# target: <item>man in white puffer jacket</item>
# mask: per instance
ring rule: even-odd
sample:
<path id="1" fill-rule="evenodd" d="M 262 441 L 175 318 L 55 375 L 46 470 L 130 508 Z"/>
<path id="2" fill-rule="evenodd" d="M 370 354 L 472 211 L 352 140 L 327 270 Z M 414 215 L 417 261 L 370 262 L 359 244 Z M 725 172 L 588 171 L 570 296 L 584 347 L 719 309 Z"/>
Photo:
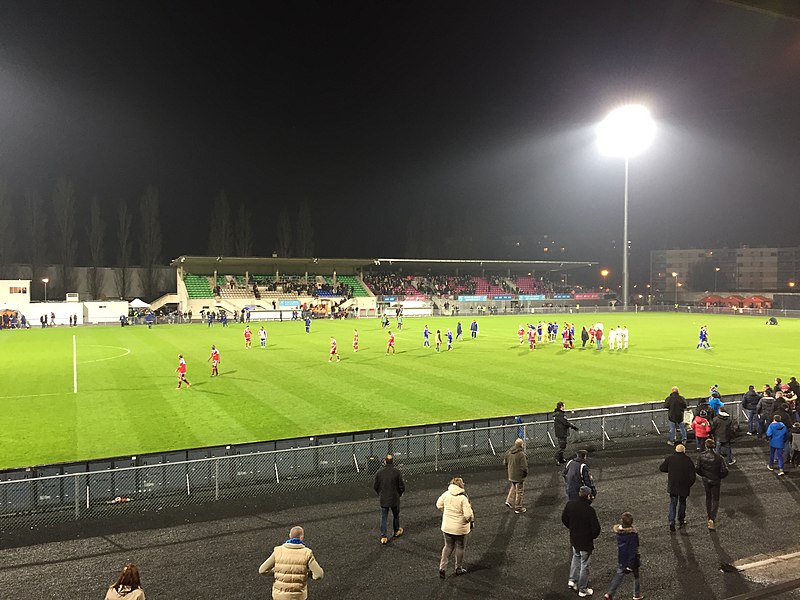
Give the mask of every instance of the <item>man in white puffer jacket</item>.
<path id="1" fill-rule="evenodd" d="M 439 566 L 439 576 L 444 579 L 451 554 L 455 551 L 455 574 L 459 575 L 468 572 L 464 566 L 464 560 L 466 536 L 470 533 L 474 520 L 474 513 L 465 492 L 464 479 L 455 476 L 451 481 L 446 492 L 439 497 L 436 503 L 437 508 L 443 511 L 443 515 L 441 529 L 444 536 L 444 545 Z"/>

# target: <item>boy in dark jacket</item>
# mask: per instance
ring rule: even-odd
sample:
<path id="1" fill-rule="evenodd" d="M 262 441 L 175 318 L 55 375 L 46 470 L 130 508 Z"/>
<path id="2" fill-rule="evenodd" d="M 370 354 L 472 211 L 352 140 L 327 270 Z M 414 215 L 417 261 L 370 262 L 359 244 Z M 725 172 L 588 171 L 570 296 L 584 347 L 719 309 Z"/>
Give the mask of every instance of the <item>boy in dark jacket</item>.
<path id="1" fill-rule="evenodd" d="M 639 572 L 640 562 L 638 533 L 633 526 L 633 515 L 629 512 L 624 512 L 621 517 L 621 523 L 613 526 L 612 530 L 616 535 L 618 554 L 618 566 L 616 574 L 604 596 L 604 600 L 613 600 L 613 596 L 627 573 L 633 573 L 634 581 L 633 600 L 642 600 Z"/>

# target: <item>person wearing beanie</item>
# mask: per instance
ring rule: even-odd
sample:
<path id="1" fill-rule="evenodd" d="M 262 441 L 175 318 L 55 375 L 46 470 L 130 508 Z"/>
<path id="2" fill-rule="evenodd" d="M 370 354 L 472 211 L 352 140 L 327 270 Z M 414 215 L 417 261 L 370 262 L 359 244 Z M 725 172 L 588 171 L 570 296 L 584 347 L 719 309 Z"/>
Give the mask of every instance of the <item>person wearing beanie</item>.
<path id="1" fill-rule="evenodd" d="M 722 408 L 718 415 L 714 417 L 711 426 L 711 433 L 716 441 L 716 446 L 715 450 L 717 454 L 726 456 L 729 464 L 735 464 L 736 460 L 734 459 L 732 450 L 733 430 L 733 424 L 729 414 Z"/>
<path id="2" fill-rule="evenodd" d="M 678 527 L 683 528 L 686 523 L 686 502 L 696 478 L 695 464 L 685 453 L 685 445 L 677 444 L 674 449 L 674 453 L 666 458 L 659 467 L 660 471 L 668 474 L 667 489 L 669 496 L 668 523 L 671 532 L 676 531 L 676 517 Z"/>
<path id="3" fill-rule="evenodd" d="M 621 584 L 626 574 L 633 573 L 634 578 L 633 587 L 633 600 L 642 600 L 639 571 L 640 566 L 639 543 L 638 533 L 633 525 L 633 515 L 629 512 L 624 512 L 621 517 L 621 522 L 613 526 L 612 530 L 616 535 L 618 554 L 618 565 L 616 574 L 610 584 L 607 592 L 604 596 L 604 600 L 613 600 L 613 595 Z"/>
<path id="4" fill-rule="evenodd" d="M 705 449 L 698 457 L 695 469 L 697 474 L 701 476 L 705 491 L 707 515 L 707 526 L 709 530 L 715 530 L 715 523 L 719 505 L 721 482 L 728 474 L 728 469 L 724 459 L 714 451 L 715 443 L 710 439 L 705 441 Z"/>
<path id="5" fill-rule="evenodd" d="M 593 595 L 593 589 L 588 586 L 589 574 L 594 546 L 594 540 L 600 535 L 601 527 L 597 515 L 591 504 L 592 490 L 586 486 L 582 486 L 579 490 L 578 498 L 567 502 L 563 511 L 561 519 L 564 526 L 568 528 L 570 533 L 570 542 L 572 549 L 572 557 L 567 588 L 578 591 L 578 597 L 587 597 Z"/>

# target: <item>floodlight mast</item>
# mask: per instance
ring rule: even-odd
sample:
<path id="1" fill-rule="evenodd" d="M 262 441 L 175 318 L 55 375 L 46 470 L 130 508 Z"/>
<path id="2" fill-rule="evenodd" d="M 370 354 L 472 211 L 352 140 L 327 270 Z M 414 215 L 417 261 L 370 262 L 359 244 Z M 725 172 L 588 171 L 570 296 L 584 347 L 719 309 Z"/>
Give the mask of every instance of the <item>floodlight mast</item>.
<path id="1" fill-rule="evenodd" d="M 623 308 L 627 310 L 629 303 L 629 274 L 628 258 L 629 251 L 628 224 L 629 188 L 629 158 L 644 150 L 652 140 L 655 132 L 655 125 L 647 108 L 640 105 L 625 105 L 612 111 L 598 126 L 598 144 L 602 153 L 612 155 L 624 157 L 624 202 L 623 237 Z"/>

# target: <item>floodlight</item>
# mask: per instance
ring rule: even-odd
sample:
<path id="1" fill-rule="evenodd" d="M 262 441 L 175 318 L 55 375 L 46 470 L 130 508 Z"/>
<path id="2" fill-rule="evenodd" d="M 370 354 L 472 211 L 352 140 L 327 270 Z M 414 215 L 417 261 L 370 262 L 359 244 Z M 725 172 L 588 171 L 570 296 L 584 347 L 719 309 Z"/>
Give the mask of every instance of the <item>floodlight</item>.
<path id="1" fill-rule="evenodd" d="M 604 154 L 614 156 L 632 157 L 643 151 L 651 142 L 655 134 L 655 123 L 651 117 L 648 109 L 640 105 L 625 105 L 610 112 L 598 126 L 597 131 L 599 149 Z"/>

